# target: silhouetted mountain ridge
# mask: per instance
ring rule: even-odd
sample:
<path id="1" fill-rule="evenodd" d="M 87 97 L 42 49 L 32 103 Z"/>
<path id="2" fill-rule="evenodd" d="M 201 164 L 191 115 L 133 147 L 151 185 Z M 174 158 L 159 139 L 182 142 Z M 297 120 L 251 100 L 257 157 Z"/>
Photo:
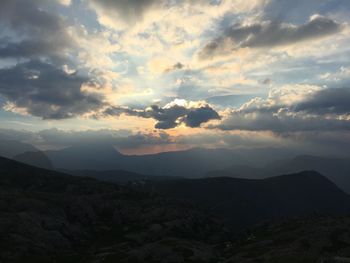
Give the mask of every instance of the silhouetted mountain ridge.
<path id="1" fill-rule="evenodd" d="M 344 191 L 350 194 L 350 160 L 340 158 L 304 155 L 300 155 L 290 159 L 277 160 L 261 167 L 257 167 L 240 165 L 232 165 L 227 168 L 210 172 L 206 175 L 211 177 L 218 176 L 225 176 L 252 179 L 266 178 L 272 176 L 276 176 L 281 174 L 294 173 L 307 170 L 313 170 L 318 172 L 325 176 L 333 182 Z"/>
<path id="2" fill-rule="evenodd" d="M 225 167 L 231 164 L 245 163 L 244 159 L 229 150 L 223 149 L 206 149 L 196 148 L 185 151 L 163 152 L 163 153 L 144 155 L 123 155 L 109 145 L 100 145 L 100 149 L 95 150 L 94 147 L 84 145 L 80 145 L 56 151 L 47 151 L 45 152 L 56 168 L 63 170 L 124 170 L 136 173 L 155 175 L 165 175 L 189 177 L 200 177 L 208 171 Z"/>

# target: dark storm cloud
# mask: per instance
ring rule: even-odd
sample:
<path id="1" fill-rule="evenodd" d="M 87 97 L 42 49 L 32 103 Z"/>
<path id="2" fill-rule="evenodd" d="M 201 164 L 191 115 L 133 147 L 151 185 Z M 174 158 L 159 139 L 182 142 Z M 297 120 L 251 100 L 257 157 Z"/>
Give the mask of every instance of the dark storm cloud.
<path id="1" fill-rule="evenodd" d="M 179 0 L 175 1 L 169 0 L 90 0 L 93 7 L 97 9 L 99 14 L 107 15 L 110 19 L 120 19 L 130 24 L 136 23 L 142 20 L 145 14 L 149 11 L 153 9 L 159 9 L 163 7 L 170 9 L 172 6 L 182 4 L 192 4 L 190 5 L 206 4 L 219 5 L 220 3 L 204 0 Z"/>
<path id="2" fill-rule="evenodd" d="M 129 23 L 133 23 L 134 22 L 142 19 L 145 12 L 146 12 L 154 6 L 162 4 L 162 1 L 152 0 L 91 0 L 94 6 L 101 9 L 104 13 L 110 16 L 114 16 L 120 18 Z"/>
<path id="3" fill-rule="evenodd" d="M 208 105 L 186 108 L 188 107 L 177 105 L 173 105 L 169 107 L 162 108 L 156 105 L 152 105 L 151 107 L 145 110 L 136 110 L 132 109 L 122 108 L 113 107 L 106 110 L 104 114 L 110 115 L 114 115 L 118 116 L 123 114 L 145 118 L 151 118 L 157 121 L 155 128 L 160 129 L 167 129 L 174 128 L 183 123 L 187 126 L 192 128 L 196 127 L 200 127 L 200 125 L 209 121 L 210 120 L 216 120 L 220 119 L 219 114 L 212 108 Z"/>
<path id="4" fill-rule="evenodd" d="M 350 88 L 335 88 L 333 89 L 328 89 L 322 90 L 316 93 L 307 100 L 298 104 L 294 108 L 295 111 L 303 111 L 311 113 L 320 114 L 350 114 Z"/>
<path id="5" fill-rule="evenodd" d="M 291 105 L 278 104 L 279 98 L 271 99 L 265 103 L 263 100 L 259 99 L 252 100 L 249 104 L 239 109 L 231 111 L 228 117 L 220 124 L 215 127 L 224 130 L 239 130 L 262 131 L 272 131 L 278 133 L 303 132 L 308 131 L 343 131 L 350 130 L 350 121 L 348 118 L 350 114 L 350 108 L 349 104 L 350 96 L 350 88 L 326 88 L 312 93 L 300 101 Z"/>
<path id="6" fill-rule="evenodd" d="M 217 112 L 208 106 L 204 106 L 206 107 L 202 107 L 195 109 L 191 109 L 184 118 L 183 121 L 188 127 L 198 127 L 203 123 L 207 122 L 207 121 L 216 119 L 220 119 L 220 117 Z"/>
<path id="7" fill-rule="evenodd" d="M 4 45 L 0 45 L 0 57 L 5 58 L 20 58 L 33 57 L 50 54 L 51 55 L 57 54 L 58 56 L 62 51 L 62 49 L 65 45 L 64 41 L 59 41 L 46 39 L 45 41 L 29 40 L 22 41 L 18 43 L 8 43 Z"/>
<path id="8" fill-rule="evenodd" d="M 67 54 L 72 55 L 77 51 L 78 47 L 68 32 L 68 27 L 62 17 L 55 13 L 46 10 L 54 10 L 52 2 L 36 0 L 1 0 L 0 5 L 0 27 L 4 29 L 0 34 L 0 58 L 16 58 L 18 63 L 10 67 L 0 69 L 0 95 L 11 104 L 11 110 L 21 109 L 32 115 L 48 119 L 56 119 L 71 118 L 98 109 L 104 105 L 103 99 L 101 95 L 86 93 L 81 90 L 82 84 L 90 82 L 89 77 L 76 74 L 69 74 L 62 69 L 67 65 L 76 67 Z"/>
<path id="9" fill-rule="evenodd" d="M 62 18 L 55 14 L 46 12 L 39 4 L 40 1 L 30 0 L 25 1 L 15 0 L 2 0 L 0 3 L 0 25 L 6 28 L 0 35 L 1 39 L 0 50 L 0 57 L 11 58 L 43 56 L 61 56 L 64 50 L 74 45 L 74 41 L 72 40 L 67 32 L 66 26 Z"/>
<path id="10" fill-rule="evenodd" d="M 347 0 L 334 0 L 330 1 L 310 0 L 307 1 L 303 0 L 292 0 L 294 1 L 286 0 L 270 0 L 264 9 L 264 18 L 268 20 L 281 20 L 291 22 L 295 22 L 302 21 L 306 18 L 316 13 L 320 14 L 325 15 L 329 13 L 336 13 L 340 11 L 350 10 L 350 2 Z"/>
<path id="11" fill-rule="evenodd" d="M 184 68 L 185 67 L 182 63 L 178 62 L 179 63 L 176 63 L 172 66 L 168 68 L 163 72 L 167 73 L 173 71 L 180 70 Z"/>
<path id="12" fill-rule="evenodd" d="M 318 38 L 336 33 L 341 30 L 342 26 L 336 22 L 328 18 L 320 16 L 316 16 L 306 23 L 302 25 L 292 25 L 274 21 L 263 22 L 258 24 L 246 25 L 236 24 L 229 28 L 223 31 L 221 36 L 208 44 L 201 50 L 199 54 L 202 59 L 211 58 L 224 52 L 237 50 L 245 47 L 256 48 L 271 47 L 291 44 L 308 40 Z"/>
<path id="13" fill-rule="evenodd" d="M 89 80 L 85 77 L 74 74 L 69 74 L 51 64 L 37 60 L 28 62 L 19 64 L 12 68 L 8 68 L 0 69 L 0 94 L 5 97 L 8 101 L 12 103 L 18 108 L 23 108 L 27 110 L 29 114 L 47 119 L 55 119 L 70 118 L 99 108 L 103 106 L 103 99 L 99 96 L 95 94 L 88 94 L 81 91 L 81 85 Z"/>

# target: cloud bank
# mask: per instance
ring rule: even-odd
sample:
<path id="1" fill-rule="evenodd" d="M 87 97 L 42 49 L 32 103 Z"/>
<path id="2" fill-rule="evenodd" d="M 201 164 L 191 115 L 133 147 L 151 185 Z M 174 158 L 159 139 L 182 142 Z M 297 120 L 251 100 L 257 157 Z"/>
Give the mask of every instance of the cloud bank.
<path id="1" fill-rule="evenodd" d="M 267 99 L 255 98 L 248 102 L 238 109 L 230 111 L 222 123 L 215 127 L 222 130 L 239 130 L 262 131 L 270 131 L 278 133 L 304 132 L 313 131 L 346 131 L 350 130 L 350 108 L 348 102 L 350 98 L 350 92 L 348 88 L 321 88 L 317 86 L 299 85 L 295 86 L 287 86 L 283 88 L 272 90 Z"/>
<path id="2" fill-rule="evenodd" d="M 245 25 L 239 24 L 235 24 L 231 27 L 225 29 L 219 37 L 206 45 L 199 53 L 200 58 L 204 59 L 211 58 L 218 55 L 222 55 L 228 52 L 233 52 L 243 48 L 269 48 L 277 46 L 287 45 L 328 36 L 336 33 L 340 31 L 342 27 L 340 24 L 333 20 L 319 15 L 313 15 L 307 23 L 300 25 L 289 24 L 278 21 L 267 21 Z"/>

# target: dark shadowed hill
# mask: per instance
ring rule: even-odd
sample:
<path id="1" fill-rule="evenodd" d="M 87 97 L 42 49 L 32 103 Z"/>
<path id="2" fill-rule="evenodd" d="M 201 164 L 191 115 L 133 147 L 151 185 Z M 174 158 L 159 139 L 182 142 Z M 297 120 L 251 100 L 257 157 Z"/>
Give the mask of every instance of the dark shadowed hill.
<path id="1" fill-rule="evenodd" d="M 192 262 L 210 262 L 218 260 L 213 244 L 225 241 L 228 233 L 220 221 L 205 214 L 196 208 L 189 202 L 181 202 L 162 197 L 137 192 L 128 188 L 84 177 L 76 177 L 30 166 L 4 158 L 0 158 L 0 262 L 60 262 L 64 263 L 75 262 Z"/>
<path id="2" fill-rule="evenodd" d="M 301 155 L 303 156 L 298 156 L 292 159 L 283 160 L 274 162 L 266 166 L 265 169 L 272 171 L 276 174 L 287 173 L 292 173 L 301 171 L 306 169 L 313 170 L 317 171 L 325 176 L 331 180 L 339 186 L 342 189 L 350 194 L 350 159 L 345 159 L 326 157 L 311 156 L 307 155 Z"/>
<path id="3" fill-rule="evenodd" d="M 0 156 L 8 158 L 12 158 L 17 155 L 25 152 L 34 151 L 38 151 L 38 149 L 33 146 L 29 144 L 23 143 L 18 141 L 10 140 L 0 140 Z"/>
<path id="4" fill-rule="evenodd" d="M 313 156 L 307 155 L 301 155 L 290 159 L 286 159 L 272 162 L 262 167 L 255 167 L 247 165 L 234 165 L 222 170 L 212 171 L 206 174 L 210 177 L 222 177 L 222 176 L 239 178 L 254 179 L 260 179 L 272 176 L 276 176 L 281 174 L 294 173 L 307 170 L 313 170 L 318 172 L 325 176 L 333 182 L 345 192 L 350 193 L 350 159 L 345 159 Z"/>
<path id="5" fill-rule="evenodd" d="M 349 217 L 312 216 L 305 218 L 298 218 L 283 220 L 276 222 L 266 222 L 258 225 L 248 232 L 246 237 L 225 247 L 222 251 L 226 258 L 225 263 L 250 263 L 254 262 L 271 263 L 341 263 L 350 262 L 350 232 L 349 227 L 350 221 Z"/>
<path id="6" fill-rule="evenodd" d="M 47 156 L 42 152 L 38 151 L 34 152 L 27 152 L 14 156 L 13 159 L 19 162 L 34 166 L 41 168 L 48 169 L 54 169 L 54 168 L 51 162 Z"/>
<path id="7" fill-rule="evenodd" d="M 142 189 L 163 194 L 172 197 L 196 201 L 206 207 L 213 213 L 221 216 L 227 219 L 232 227 L 246 226 L 263 220 L 277 218 L 310 214 L 316 213 L 325 214 L 335 214 L 348 212 L 350 207 L 350 201 L 349 196 L 342 191 L 332 182 L 316 172 L 310 171 L 306 171 L 295 174 L 292 174 L 274 177 L 261 180 L 255 180 L 228 178 L 221 178 L 187 179 L 167 181 L 151 182 L 138 186 Z"/>
<path id="8" fill-rule="evenodd" d="M 264 263 L 279 262 L 345 262 L 350 255 L 349 217 L 336 218 L 315 216 L 272 223 L 266 222 L 243 232 L 240 236 L 234 235 L 216 218 L 189 202 L 133 190 L 127 187 L 83 177 L 77 177 L 34 167 L 0 157 L 0 261 L 8 263 L 55 263 L 129 262 L 144 263 L 156 262 L 173 263 L 198 262 L 202 263 L 223 262 L 260 262 Z M 306 172 L 295 175 L 283 176 L 260 181 L 253 180 L 249 181 L 226 178 L 169 181 L 155 182 L 153 190 L 162 189 L 168 194 L 177 197 L 184 197 L 195 200 L 200 203 L 207 202 L 214 212 L 231 211 L 224 216 L 233 215 L 237 218 L 244 218 L 248 215 L 260 215 L 263 211 L 280 215 L 280 208 L 285 214 L 310 212 L 310 206 L 319 211 L 337 213 L 342 211 L 341 202 L 347 203 L 347 197 L 326 179 L 314 172 Z M 269 210 L 261 210 L 268 202 Z M 323 198 L 319 196 L 319 190 L 324 194 Z"/>

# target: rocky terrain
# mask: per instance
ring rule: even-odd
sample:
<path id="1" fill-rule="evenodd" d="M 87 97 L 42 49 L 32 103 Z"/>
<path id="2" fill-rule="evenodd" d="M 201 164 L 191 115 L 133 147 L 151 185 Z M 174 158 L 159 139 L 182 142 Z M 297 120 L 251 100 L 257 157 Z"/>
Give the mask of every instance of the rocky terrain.
<path id="1" fill-rule="evenodd" d="M 212 244 L 223 242 L 228 239 L 228 232 L 219 220 L 212 218 L 196 208 L 189 202 L 174 201 L 160 196 L 137 192 L 114 184 L 101 182 L 90 178 L 70 176 L 47 170 L 32 167 L 6 159 L 0 158 L 0 262 L 115 262 L 116 258 L 120 262 L 185 262 L 196 261 L 208 262 L 216 255 L 211 250 Z"/>
<path id="2" fill-rule="evenodd" d="M 200 205 L 213 214 L 221 216 L 230 227 L 238 231 L 243 227 L 247 227 L 265 220 L 270 220 L 293 216 L 307 216 L 313 214 L 329 214 L 333 215 L 350 213 L 350 197 L 329 180 L 317 172 L 311 171 L 304 171 L 299 173 L 283 175 L 259 180 L 243 179 L 224 177 L 219 177 L 195 179 L 153 180 L 143 181 L 134 183 L 133 187 L 141 191 L 156 193 L 182 200 L 190 200 Z"/>
<path id="3" fill-rule="evenodd" d="M 191 200 L 169 197 L 153 192 L 139 192 L 127 186 L 122 186 L 82 176 L 77 177 L 30 166 L 0 157 L 0 263 L 31 262 L 80 262 L 84 263 L 95 262 L 167 262 L 171 263 L 192 262 L 281 262 L 345 262 L 350 255 L 350 217 L 344 216 L 339 217 L 315 215 L 288 219 L 271 220 L 235 231 L 226 226 L 221 219 L 213 215 Z M 235 209 L 236 218 L 240 217 L 241 211 Z"/>

